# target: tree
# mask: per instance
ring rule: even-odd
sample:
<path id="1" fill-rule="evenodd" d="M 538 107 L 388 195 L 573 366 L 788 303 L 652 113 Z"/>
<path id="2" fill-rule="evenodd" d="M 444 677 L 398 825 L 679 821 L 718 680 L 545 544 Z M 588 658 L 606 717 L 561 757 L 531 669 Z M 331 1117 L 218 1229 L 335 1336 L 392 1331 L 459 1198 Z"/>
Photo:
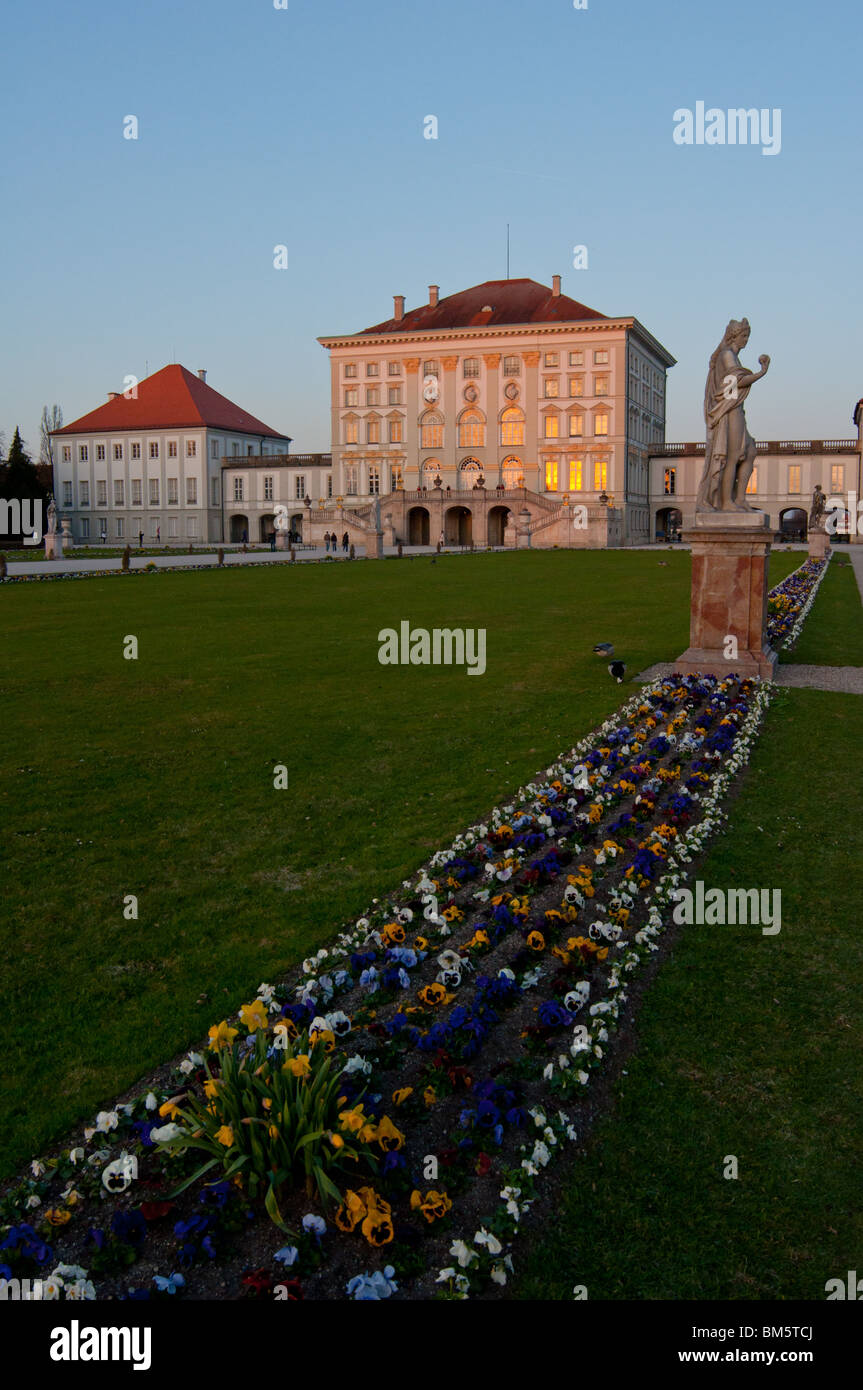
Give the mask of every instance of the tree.
<path id="1" fill-rule="evenodd" d="M 22 502 L 31 499 L 42 503 L 42 529 L 44 532 L 44 510 L 48 497 L 48 490 L 39 478 L 37 470 L 25 448 L 17 426 L 6 459 L 0 466 L 0 497 L 6 500 L 17 499 Z M 20 533 L 9 533 L 12 545 L 21 541 Z"/>
<path id="2" fill-rule="evenodd" d="M 37 472 L 40 480 L 50 493 L 54 492 L 54 460 L 52 432 L 59 430 L 63 423 L 63 416 L 62 409 L 55 403 L 50 409 L 47 405 L 43 407 L 40 425 L 40 457 Z"/>

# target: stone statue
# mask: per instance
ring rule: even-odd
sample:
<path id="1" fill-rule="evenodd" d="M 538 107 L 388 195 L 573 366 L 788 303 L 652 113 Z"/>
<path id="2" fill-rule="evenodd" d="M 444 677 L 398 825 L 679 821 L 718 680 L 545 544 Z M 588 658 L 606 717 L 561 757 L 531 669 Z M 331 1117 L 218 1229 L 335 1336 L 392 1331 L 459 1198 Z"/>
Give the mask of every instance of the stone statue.
<path id="1" fill-rule="evenodd" d="M 756 444 L 747 429 L 743 404 L 753 383 L 765 375 L 771 361 L 765 354 L 759 357 L 761 372 L 750 372 L 740 363 L 738 354 L 748 343 L 750 332 L 748 320 L 729 322 L 721 342 L 711 357 L 705 391 L 704 408 L 706 427 L 705 466 L 696 501 L 696 512 L 727 511 L 760 511 L 745 502 L 745 494 L 756 457 Z"/>
<path id="2" fill-rule="evenodd" d="M 57 528 L 57 510 L 53 495 L 50 495 L 47 511 L 48 529 L 48 534 L 52 535 L 56 534 Z"/>
<path id="3" fill-rule="evenodd" d="M 823 530 L 823 519 L 826 508 L 826 496 L 819 483 L 816 486 L 812 496 L 812 501 L 808 524 L 809 530 Z"/>

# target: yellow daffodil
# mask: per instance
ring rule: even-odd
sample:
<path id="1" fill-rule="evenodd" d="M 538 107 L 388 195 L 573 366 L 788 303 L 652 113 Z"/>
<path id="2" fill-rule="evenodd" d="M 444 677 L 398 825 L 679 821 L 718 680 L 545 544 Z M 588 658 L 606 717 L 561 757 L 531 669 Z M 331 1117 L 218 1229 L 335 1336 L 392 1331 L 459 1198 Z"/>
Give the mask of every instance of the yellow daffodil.
<path id="1" fill-rule="evenodd" d="M 218 1051 L 225 1047 L 230 1048 L 238 1034 L 238 1030 L 229 1026 L 225 1019 L 217 1025 L 211 1026 L 207 1033 L 210 1040 L 209 1046 L 211 1050 Z"/>
<path id="2" fill-rule="evenodd" d="M 174 1100 L 169 1100 L 159 1107 L 158 1113 L 160 1117 L 173 1120 L 175 1116 L 180 1112 L 179 1107 Z"/>
<path id="3" fill-rule="evenodd" d="M 228 1148 L 232 1146 L 234 1142 L 233 1128 L 229 1125 L 222 1125 L 216 1133 L 215 1138 L 218 1142 Z"/>
<path id="4" fill-rule="evenodd" d="M 217 1097 L 219 1086 L 219 1082 L 209 1077 L 204 1083 L 204 1094 L 210 1099 Z"/>
<path id="5" fill-rule="evenodd" d="M 409 1097 L 413 1092 L 413 1087 L 404 1087 L 395 1091 L 392 1096 L 393 1102 L 397 1107 L 402 1105 Z"/>
<path id="6" fill-rule="evenodd" d="M 296 1077 L 300 1079 L 306 1079 L 311 1073 L 310 1060 L 308 1054 L 301 1054 L 296 1057 L 288 1059 L 283 1066 L 283 1070 L 289 1071 Z"/>
<path id="7" fill-rule="evenodd" d="M 268 1020 L 266 1007 L 261 999 L 257 999 L 251 1004 L 243 1005 L 239 1011 L 239 1017 L 250 1033 L 254 1033 L 258 1028 L 267 1028 Z"/>

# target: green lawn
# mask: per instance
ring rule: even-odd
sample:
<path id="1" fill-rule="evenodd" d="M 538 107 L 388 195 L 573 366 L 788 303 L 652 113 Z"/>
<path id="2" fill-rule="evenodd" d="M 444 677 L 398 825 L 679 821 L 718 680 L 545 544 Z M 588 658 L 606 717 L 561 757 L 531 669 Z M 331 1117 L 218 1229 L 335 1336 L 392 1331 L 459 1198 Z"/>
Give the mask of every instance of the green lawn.
<path id="1" fill-rule="evenodd" d="M 689 556 L 669 553 L 547 552 L 208 572 L 9 586 L 0 595 L 4 642 L 2 807 L 6 858 L 2 981 L 5 1033 L 0 1171 L 7 1171 L 202 1033 L 260 984 L 303 957 L 421 863 L 431 850 L 478 817 L 619 705 L 625 694 L 591 652 L 595 641 L 611 640 L 634 672 L 685 649 L 688 637 Z M 416 627 L 486 627 L 489 665 L 483 678 L 456 668 L 381 667 L 377 632 L 406 618 Z M 273 790 L 273 765 L 289 767 L 289 790 Z M 123 638 L 138 638 L 139 660 L 123 660 Z M 122 916 L 127 893 L 139 898 L 138 921 Z"/>
<path id="2" fill-rule="evenodd" d="M 645 994 L 637 1022 L 637 1046 L 613 1088 L 613 1103 L 570 1168 L 553 1219 L 516 1287 L 516 1297 L 569 1299 L 575 1283 L 587 1285 L 589 1299 L 824 1299 L 826 1281 L 859 1267 L 863 1227 L 859 1198 L 863 948 L 860 905 L 863 894 L 863 820 L 854 810 L 863 778 L 863 698 L 796 688 L 780 692 L 772 705 L 729 827 L 696 874 L 706 885 L 780 888 L 783 924 L 779 935 L 765 938 L 758 927 L 686 927 Z M 860 595 L 847 589 L 845 572 L 828 575 L 807 624 L 822 610 L 823 623 L 799 660 L 826 660 L 853 610 L 860 625 Z M 723 1158 L 733 1154 L 739 1161 L 738 1180 L 723 1178 Z"/>
<path id="3" fill-rule="evenodd" d="M 797 643 L 791 652 L 782 655 L 781 660 L 805 664 L 848 665 L 863 666 L 863 613 L 855 573 L 841 547 L 837 547 Z"/>

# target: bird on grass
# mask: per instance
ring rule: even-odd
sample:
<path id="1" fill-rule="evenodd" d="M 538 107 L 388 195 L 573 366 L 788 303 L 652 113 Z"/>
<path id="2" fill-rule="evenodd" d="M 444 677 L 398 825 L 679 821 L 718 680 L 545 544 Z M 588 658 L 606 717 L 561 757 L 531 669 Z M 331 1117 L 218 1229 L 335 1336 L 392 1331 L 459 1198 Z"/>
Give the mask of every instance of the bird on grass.
<path id="1" fill-rule="evenodd" d="M 619 683 L 622 683 L 626 670 L 626 664 L 620 661 L 614 661 L 608 665 L 609 674 Z"/>
<path id="2" fill-rule="evenodd" d="M 603 642 L 595 645 L 593 651 L 597 656 L 613 657 L 614 653 L 614 649 L 612 644 L 607 642 Z"/>

